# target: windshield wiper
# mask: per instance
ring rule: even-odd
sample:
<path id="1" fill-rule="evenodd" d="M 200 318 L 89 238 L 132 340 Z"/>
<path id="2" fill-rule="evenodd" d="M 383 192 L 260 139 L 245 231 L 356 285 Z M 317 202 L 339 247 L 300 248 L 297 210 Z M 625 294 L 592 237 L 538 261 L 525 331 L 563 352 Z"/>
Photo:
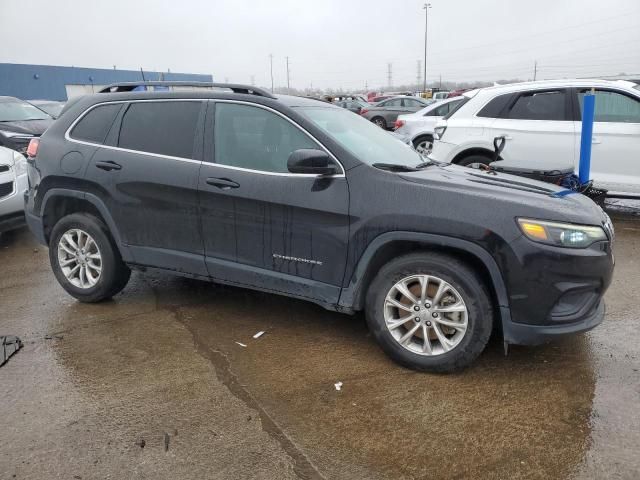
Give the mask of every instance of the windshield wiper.
<path id="1" fill-rule="evenodd" d="M 422 169 L 429 166 L 438 166 L 443 165 L 443 163 L 430 159 L 427 161 L 423 162 L 419 164 L 414 167 L 416 169 Z"/>
<path id="2" fill-rule="evenodd" d="M 403 165 L 397 164 L 379 163 L 375 163 L 371 165 L 377 168 L 394 172 L 411 172 L 418 170 L 414 167 Z"/>

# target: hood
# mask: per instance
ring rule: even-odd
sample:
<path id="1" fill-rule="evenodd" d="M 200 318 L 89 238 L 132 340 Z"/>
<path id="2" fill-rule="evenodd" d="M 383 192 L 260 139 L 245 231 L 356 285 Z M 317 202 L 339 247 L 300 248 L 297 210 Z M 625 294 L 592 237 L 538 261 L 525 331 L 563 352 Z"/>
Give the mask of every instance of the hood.
<path id="1" fill-rule="evenodd" d="M 43 120 L 36 120 L 14 121 L 0 122 L 0 130 L 9 131 L 22 134 L 28 134 L 38 136 L 42 135 L 47 128 L 53 123 L 54 119 L 45 119 Z"/>
<path id="2" fill-rule="evenodd" d="M 404 179 L 414 183 L 428 185 L 432 188 L 442 189 L 455 194 L 455 201 L 465 201 L 472 205 L 473 198 L 483 197 L 485 206 L 487 200 L 495 203 L 495 210 L 499 213 L 501 203 L 517 204 L 522 216 L 530 216 L 547 220 L 596 225 L 600 225 L 605 217 L 603 211 L 595 202 L 583 195 L 573 192 L 567 194 L 567 189 L 552 184 L 512 175 L 485 171 L 449 164 L 437 164 L 416 172 L 404 172 L 400 174 Z"/>

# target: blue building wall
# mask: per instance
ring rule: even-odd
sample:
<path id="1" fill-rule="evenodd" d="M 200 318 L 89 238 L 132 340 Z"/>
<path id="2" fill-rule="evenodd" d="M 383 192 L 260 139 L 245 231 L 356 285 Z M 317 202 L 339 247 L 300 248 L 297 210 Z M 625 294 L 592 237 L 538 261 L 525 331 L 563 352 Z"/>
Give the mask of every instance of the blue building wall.
<path id="1" fill-rule="evenodd" d="M 88 85 L 86 84 L 106 85 L 111 83 L 142 80 L 141 72 L 134 70 L 125 70 L 103 69 L 39 65 L 0 63 L 0 95 L 12 96 L 24 99 L 46 99 L 64 101 L 68 99 L 65 85 L 71 84 Z M 144 71 L 144 76 L 147 81 L 154 80 L 179 81 L 193 81 L 212 82 L 212 76 L 208 74 L 193 74 Z"/>

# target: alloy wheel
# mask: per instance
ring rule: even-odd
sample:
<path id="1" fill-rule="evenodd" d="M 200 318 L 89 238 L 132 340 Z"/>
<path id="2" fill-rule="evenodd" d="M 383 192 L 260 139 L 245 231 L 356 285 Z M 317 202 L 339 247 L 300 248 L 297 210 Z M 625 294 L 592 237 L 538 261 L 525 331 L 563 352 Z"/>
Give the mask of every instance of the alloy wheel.
<path id="1" fill-rule="evenodd" d="M 466 334 L 468 325 L 468 310 L 461 295 L 451 284 L 440 278 L 428 275 L 412 275 L 399 280 L 389 291 L 385 299 L 384 312 L 385 323 L 393 338 L 404 348 L 419 355 L 432 356 L 444 354 L 457 347 Z"/>
<path id="2" fill-rule="evenodd" d="M 427 156 L 432 152 L 433 146 L 433 141 L 425 139 L 417 144 L 414 149 L 422 156 Z"/>
<path id="3" fill-rule="evenodd" d="M 102 258 L 100 250 L 94 239 L 86 232 L 80 229 L 70 229 L 61 236 L 58 242 L 58 263 L 63 273 L 69 282 L 77 288 L 86 289 L 93 287 L 98 283 L 102 272 Z"/>

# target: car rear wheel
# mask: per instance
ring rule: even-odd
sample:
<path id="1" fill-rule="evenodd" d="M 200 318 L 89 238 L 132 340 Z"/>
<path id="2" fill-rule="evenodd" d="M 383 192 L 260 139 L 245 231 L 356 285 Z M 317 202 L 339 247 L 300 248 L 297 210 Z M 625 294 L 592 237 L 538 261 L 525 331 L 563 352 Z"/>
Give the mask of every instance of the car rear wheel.
<path id="1" fill-rule="evenodd" d="M 66 291 L 81 302 L 94 303 L 110 298 L 122 290 L 128 282 L 131 272 L 122 260 L 119 252 L 105 225 L 96 217 L 82 213 L 65 216 L 56 223 L 51 233 L 49 248 L 50 263 L 57 280 Z"/>
<path id="2" fill-rule="evenodd" d="M 383 129 L 385 129 L 387 128 L 386 121 L 381 117 L 374 117 L 372 120 L 372 122 L 378 126 Z"/>
<path id="3" fill-rule="evenodd" d="M 413 142 L 414 149 L 422 156 L 428 156 L 431 152 L 433 148 L 433 136 L 423 136 L 416 138 Z"/>
<path id="4" fill-rule="evenodd" d="M 366 317 L 370 330 L 384 351 L 397 362 L 411 369 L 435 372 L 450 372 L 466 367 L 472 363 L 484 349 L 492 332 L 493 312 L 490 296 L 482 280 L 476 272 L 463 262 L 452 256 L 438 253 L 421 253 L 403 256 L 389 263 L 382 268 L 369 288 L 366 301 Z"/>

